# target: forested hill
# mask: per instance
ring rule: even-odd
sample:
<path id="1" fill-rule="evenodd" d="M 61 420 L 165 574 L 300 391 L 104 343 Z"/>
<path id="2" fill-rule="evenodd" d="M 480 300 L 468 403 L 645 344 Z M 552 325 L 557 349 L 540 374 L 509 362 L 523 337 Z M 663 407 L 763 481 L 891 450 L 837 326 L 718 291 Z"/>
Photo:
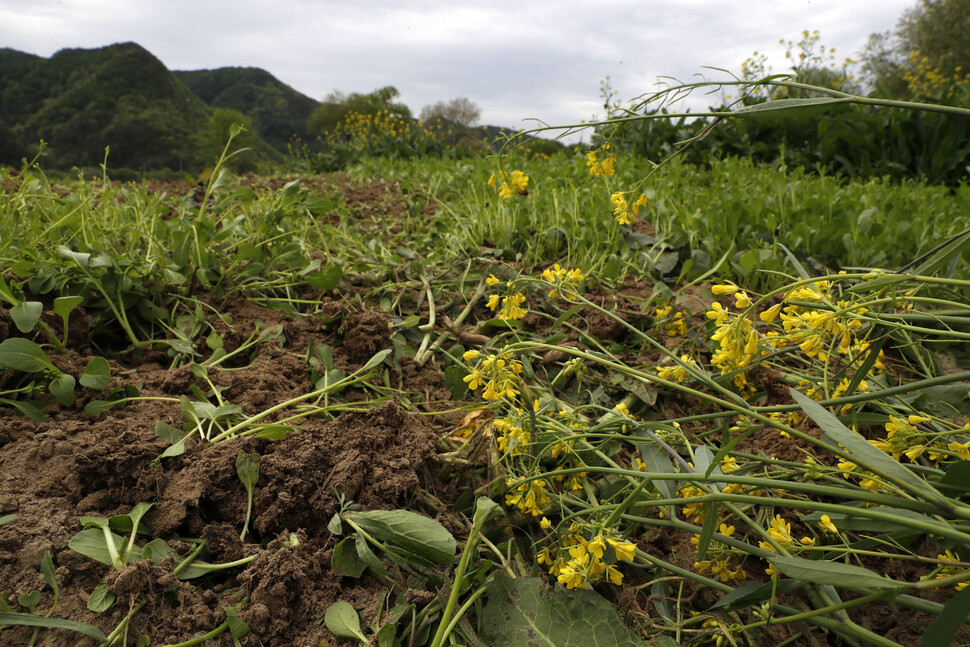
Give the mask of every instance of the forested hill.
<path id="1" fill-rule="evenodd" d="M 251 118 L 256 133 L 276 150 L 284 153 L 292 137 L 308 138 L 307 123 L 314 110 L 320 105 L 318 101 L 300 93 L 284 83 L 265 70 L 258 68 L 227 67 L 211 70 L 185 71 L 174 71 L 175 76 L 184 83 L 201 99 L 211 107 L 235 110 Z"/>
<path id="2" fill-rule="evenodd" d="M 304 136 L 306 119 L 317 103 L 286 86 L 264 70 L 245 68 L 173 73 L 156 57 L 136 43 L 122 43 L 96 49 L 64 49 L 47 58 L 9 49 L 0 49 L 0 164 L 17 165 L 22 157 L 35 155 L 41 140 L 47 143 L 46 167 L 93 167 L 103 162 L 106 147 L 110 147 L 109 168 L 195 170 L 207 166 L 218 153 L 228 131 L 226 109 L 237 111 L 250 119 L 255 133 L 249 135 L 245 145 L 252 147 L 251 162 L 279 157 L 291 135 Z M 262 133 L 279 149 L 266 145 Z"/>

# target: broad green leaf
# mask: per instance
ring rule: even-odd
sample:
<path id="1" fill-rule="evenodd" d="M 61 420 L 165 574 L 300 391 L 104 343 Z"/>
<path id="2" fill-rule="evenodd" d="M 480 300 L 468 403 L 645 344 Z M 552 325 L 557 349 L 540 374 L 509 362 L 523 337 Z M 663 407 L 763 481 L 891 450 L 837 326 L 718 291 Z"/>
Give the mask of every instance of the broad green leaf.
<path id="1" fill-rule="evenodd" d="M 43 304 L 36 301 L 26 301 L 18 304 L 10 309 L 10 315 L 19 331 L 23 333 L 27 333 L 31 331 L 37 323 L 42 314 L 43 308 Z"/>
<path id="2" fill-rule="evenodd" d="M 371 549 L 366 539 L 359 533 L 355 533 L 353 536 L 356 552 L 361 561 L 363 562 L 377 574 L 382 577 L 386 577 L 390 575 L 389 571 L 385 568 L 381 561 Z"/>
<path id="3" fill-rule="evenodd" d="M 745 583 L 728 593 L 709 609 L 728 612 L 750 606 L 758 606 L 760 603 L 787 592 L 802 584 L 798 581 L 790 579 L 785 579 L 772 582 L 764 583 L 751 581 Z"/>
<path id="4" fill-rule="evenodd" d="M 0 344 L 0 370 L 11 369 L 26 372 L 36 372 L 51 371 L 55 373 L 61 373 L 47 357 L 43 350 L 35 343 L 24 338 L 8 338 Z"/>
<path id="5" fill-rule="evenodd" d="M 359 558 L 356 548 L 356 540 L 352 537 L 347 537 L 341 541 L 334 547 L 331 558 L 331 568 L 337 575 L 359 578 L 367 568 L 367 564 Z"/>
<path id="6" fill-rule="evenodd" d="M 9 514 L 0 516 L 0 526 L 4 525 L 13 521 L 19 516 L 15 514 Z"/>
<path id="7" fill-rule="evenodd" d="M 50 551 L 46 551 L 41 561 L 40 569 L 45 581 L 55 594 L 55 598 L 58 594 L 58 588 L 55 575 L 55 569 Z"/>
<path id="8" fill-rule="evenodd" d="M 258 480 L 259 472 L 260 456 L 257 454 L 248 454 L 240 450 L 237 456 L 235 464 L 237 475 L 242 482 L 247 491 L 251 493 Z"/>
<path id="9" fill-rule="evenodd" d="M 104 642 L 106 637 L 101 630 L 94 626 L 83 622 L 23 614 L 0 613 L 0 625 L 14 625 L 38 627 L 52 629 L 66 629 L 80 633 L 100 642 Z"/>
<path id="10" fill-rule="evenodd" d="M 87 268 L 90 264 L 91 254 L 87 253 L 76 252 L 63 245 L 58 245 L 57 250 L 58 254 L 64 258 L 73 261 L 83 268 Z"/>
<path id="11" fill-rule="evenodd" d="M 349 603 L 342 601 L 336 602 L 327 609 L 324 620 L 327 627 L 334 635 L 342 637 L 356 637 L 364 643 L 368 642 L 366 637 L 360 630 L 359 618 L 356 610 Z"/>
<path id="12" fill-rule="evenodd" d="M 70 313 L 83 302 L 83 297 L 79 296 L 66 296 L 55 298 L 53 302 L 53 312 L 61 318 L 65 325 L 65 330 Z"/>
<path id="13" fill-rule="evenodd" d="M 966 621 L 970 610 L 970 588 L 965 588 L 947 602 L 941 614 L 927 628 L 920 643 L 920 647 L 933 647 L 951 645 L 955 634 Z"/>
<path id="14" fill-rule="evenodd" d="M 106 538 L 104 532 L 101 528 L 86 528 L 77 533 L 69 542 L 69 547 L 78 553 L 106 565 L 112 565 L 112 556 L 106 544 Z M 110 533 L 116 549 L 119 555 L 124 546 L 125 539 L 113 533 Z"/>
<path id="15" fill-rule="evenodd" d="M 222 607 L 227 616 L 228 623 L 230 632 L 233 638 L 238 639 L 245 637 L 251 633 L 251 629 L 238 615 L 237 610 L 233 607 Z"/>
<path id="16" fill-rule="evenodd" d="M 347 513 L 348 518 L 352 518 L 360 527 L 380 541 L 387 542 L 439 564 L 447 565 L 453 562 L 456 551 L 456 540 L 446 528 L 436 521 L 420 514 L 404 510 L 375 510 L 369 511 Z"/>
<path id="17" fill-rule="evenodd" d="M 970 242 L 970 230 L 966 230 L 938 246 L 929 252 L 924 258 L 920 264 L 913 272 L 914 274 L 928 276 L 934 275 L 940 270 L 951 262 L 954 257 L 962 252 L 964 247 Z"/>
<path id="18" fill-rule="evenodd" d="M 803 117 L 821 113 L 835 106 L 850 103 L 849 99 L 844 99 L 828 97 L 810 97 L 772 100 L 738 109 L 730 113 L 730 117 L 766 119 L 785 119 L 798 116 Z"/>
<path id="19" fill-rule="evenodd" d="M 50 382 L 49 387 L 50 391 L 58 400 L 62 405 L 69 406 L 73 404 L 75 399 L 75 391 L 76 381 L 74 377 L 65 373 L 61 373 Z"/>
<path id="20" fill-rule="evenodd" d="M 385 349 L 380 351 L 370 358 L 367 363 L 358 371 L 362 373 L 367 371 L 379 365 L 392 351 L 392 349 Z"/>
<path id="21" fill-rule="evenodd" d="M 110 366 L 107 360 L 102 357 L 98 356 L 91 359 L 78 378 L 79 383 L 85 387 L 95 389 L 100 389 L 107 385 L 110 378 Z"/>
<path id="22" fill-rule="evenodd" d="M 777 555 L 765 557 L 787 577 L 804 582 L 846 588 L 856 591 L 902 590 L 908 588 L 909 584 L 884 577 L 866 568 L 840 562 L 820 561 Z"/>
<path id="23" fill-rule="evenodd" d="M 44 422 L 45 420 L 43 409 L 52 404 L 52 401 L 21 401 L 4 398 L 0 398 L 0 402 L 16 409 L 22 415 L 38 423 Z"/>
<path id="24" fill-rule="evenodd" d="M 93 400 L 85 404 L 84 411 L 87 416 L 94 417 L 98 416 L 101 412 L 117 406 L 122 406 L 127 403 L 123 400 Z"/>
<path id="25" fill-rule="evenodd" d="M 29 610 L 32 614 L 42 596 L 41 592 L 38 590 L 33 590 L 18 597 L 18 601 L 21 606 Z"/>
<path id="26" fill-rule="evenodd" d="M 87 608 L 94 613 L 100 613 L 110 608 L 116 600 L 116 594 L 107 591 L 105 583 L 100 583 L 92 592 L 87 603 Z"/>
<path id="27" fill-rule="evenodd" d="M 159 420 L 155 422 L 154 432 L 157 437 L 170 443 L 176 443 L 183 439 L 186 435 L 191 433 Z"/>
<path id="28" fill-rule="evenodd" d="M 790 393 L 802 410 L 823 430 L 830 440 L 840 444 L 853 455 L 856 463 L 865 468 L 885 474 L 913 491 L 925 496 L 929 494 L 931 498 L 940 499 L 945 498 L 923 480 L 890 456 L 872 445 L 861 436 L 847 428 L 830 412 L 809 397 L 792 388 Z"/>
<path id="29" fill-rule="evenodd" d="M 482 637 L 485 643 L 493 647 L 518 647 L 524 645 L 532 647 L 639 647 L 643 644 L 623 623 L 614 606 L 594 591 L 558 589 L 551 591 L 544 581 L 538 578 L 518 578 L 512 581 L 501 571 L 486 587 L 487 602 L 481 614 Z"/>
<path id="30" fill-rule="evenodd" d="M 669 454 L 659 445 L 651 439 L 644 439 L 636 444 L 647 471 L 646 478 L 652 473 L 659 474 L 665 474 L 676 473 Z M 672 499 L 677 496 L 674 481 L 662 480 L 651 481 L 660 494 L 667 499 Z"/>
<path id="31" fill-rule="evenodd" d="M 316 289 L 323 291 L 328 291 L 336 288 L 343 276 L 343 273 L 340 267 L 328 265 L 318 271 L 306 275 L 305 279 L 309 285 Z"/>

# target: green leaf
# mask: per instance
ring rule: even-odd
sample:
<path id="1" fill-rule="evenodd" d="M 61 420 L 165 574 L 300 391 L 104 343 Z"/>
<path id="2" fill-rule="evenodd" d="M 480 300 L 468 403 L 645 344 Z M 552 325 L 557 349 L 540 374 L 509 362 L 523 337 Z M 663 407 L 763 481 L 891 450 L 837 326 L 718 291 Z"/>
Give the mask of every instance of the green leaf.
<path id="1" fill-rule="evenodd" d="M 233 638 L 238 639 L 245 637 L 251 633 L 251 629 L 238 615 L 237 610 L 233 607 L 222 607 L 226 614 L 230 632 Z"/>
<path id="2" fill-rule="evenodd" d="M 868 442 L 861 436 L 847 428 L 830 412 L 809 397 L 792 388 L 790 393 L 800 407 L 825 433 L 829 440 L 840 444 L 853 455 L 855 463 L 874 472 L 884 474 L 910 489 L 932 499 L 943 499 L 944 497 L 925 481 L 918 477 L 900 463 Z"/>
<path id="3" fill-rule="evenodd" d="M 23 594 L 18 597 L 18 601 L 21 606 L 27 609 L 32 613 L 40 601 L 42 595 L 39 590 L 33 590 L 28 593 Z"/>
<path id="4" fill-rule="evenodd" d="M 75 392 L 76 381 L 74 377 L 66 373 L 62 373 L 56 377 L 50 382 L 49 387 L 50 392 L 55 396 L 62 405 L 69 406 L 73 404 L 75 399 Z"/>
<path id="5" fill-rule="evenodd" d="M 835 106 L 849 103 L 850 99 L 827 97 L 810 97 L 772 100 L 742 108 L 731 112 L 730 117 L 766 119 L 785 119 L 796 116 L 803 117 L 822 113 Z"/>
<path id="6" fill-rule="evenodd" d="M 0 516 L 0 526 L 4 525 L 13 521 L 19 516 L 15 514 L 9 514 Z"/>
<path id="7" fill-rule="evenodd" d="M 112 562 L 111 554 L 107 547 L 104 531 L 100 528 L 86 528 L 77 533 L 69 542 L 68 546 L 74 551 L 91 559 L 110 566 Z M 116 547 L 116 551 L 120 553 L 125 543 L 124 538 L 113 533 L 110 533 Z"/>
<path id="8" fill-rule="evenodd" d="M 57 248 L 57 253 L 65 259 L 72 260 L 83 268 L 87 268 L 91 258 L 91 254 L 75 252 L 68 247 L 60 244 Z"/>
<path id="9" fill-rule="evenodd" d="M 237 475 L 242 482 L 247 491 L 251 494 L 259 476 L 260 455 L 256 454 L 248 454 L 240 450 L 237 456 L 235 464 Z"/>
<path id="10" fill-rule="evenodd" d="M 331 567 L 333 571 L 339 575 L 359 578 L 367 568 L 367 563 L 359 558 L 356 548 L 356 540 L 352 537 L 347 537 L 339 542 L 334 548 L 331 558 Z"/>
<path id="11" fill-rule="evenodd" d="M 808 560 L 803 558 L 772 555 L 765 558 L 787 577 L 804 582 L 846 588 L 856 591 L 904 590 L 910 586 L 906 583 L 896 581 L 859 566 L 838 562 Z"/>
<path id="12" fill-rule="evenodd" d="M 55 569 L 50 551 L 47 551 L 41 561 L 40 569 L 45 581 L 55 594 L 55 598 L 58 594 L 58 588 L 55 575 Z"/>
<path id="13" fill-rule="evenodd" d="M 367 371 L 377 366 L 391 353 L 393 349 L 385 349 L 380 351 L 370 358 L 367 363 L 358 371 L 362 373 Z"/>
<path id="14" fill-rule="evenodd" d="M 102 357 L 98 356 L 91 359 L 85 368 L 79 376 L 78 380 L 82 386 L 94 389 L 100 389 L 104 387 L 110 379 L 110 366 L 107 360 Z"/>
<path id="15" fill-rule="evenodd" d="M 592 590 L 576 590 L 558 589 L 551 592 L 543 580 L 536 578 L 518 578 L 511 581 L 501 570 L 486 587 L 487 603 L 481 613 L 482 640 L 492 647 L 518 647 L 526 644 L 532 647 L 641 647 L 643 643 L 622 622 L 613 605 Z"/>
<path id="16" fill-rule="evenodd" d="M 67 328 L 67 323 L 69 319 L 69 314 L 78 306 L 83 302 L 83 297 L 79 296 L 66 296 L 55 298 L 53 302 L 53 312 L 60 317 L 64 323 L 65 331 Z"/>
<path id="17" fill-rule="evenodd" d="M 956 633 L 966 620 L 970 609 L 970 588 L 965 588 L 947 602 L 941 614 L 927 628 L 920 642 L 920 647 L 934 647 L 950 645 Z"/>
<path id="18" fill-rule="evenodd" d="M 52 401 L 33 401 L 29 402 L 0 398 L 0 402 L 16 409 L 22 415 L 38 423 L 43 423 L 45 420 L 43 409 L 52 404 Z"/>
<path id="19" fill-rule="evenodd" d="M 365 644 L 368 642 L 366 637 L 360 630 L 359 618 L 356 610 L 349 603 L 342 601 L 336 602 L 327 609 L 324 620 L 327 627 L 334 635 L 342 637 L 355 637 Z"/>
<path id="20" fill-rule="evenodd" d="M 800 582 L 790 579 L 784 579 L 769 583 L 753 582 L 747 582 L 728 593 L 708 609 L 728 612 L 751 606 L 758 606 L 762 602 L 787 592 L 799 586 Z"/>
<path id="21" fill-rule="evenodd" d="M 385 568 L 381 561 L 371 549 L 366 540 L 360 533 L 355 533 L 353 536 L 356 552 L 361 561 L 365 563 L 370 568 L 378 575 L 382 577 L 386 577 L 390 575 L 389 571 Z"/>
<path id="22" fill-rule="evenodd" d="M 61 373 L 47 357 L 43 350 L 35 343 L 24 338 L 8 338 L 0 344 L 0 369 L 11 369 L 26 372 L 36 372 L 51 371 L 55 373 Z"/>
<path id="23" fill-rule="evenodd" d="M 439 564 L 447 565 L 453 562 L 456 551 L 456 540 L 446 528 L 436 521 L 420 514 L 404 510 L 373 510 L 369 511 L 347 513 L 347 516 L 369 534 L 382 542 L 389 543 Z"/>
<path id="24" fill-rule="evenodd" d="M 94 626 L 83 622 L 23 614 L 0 613 L 0 625 L 11 625 L 28 626 L 55 629 L 65 629 L 78 632 L 100 642 L 104 642 L 106 637 L 101 630 Z"/>
<path id="25" fill-rule="evenodd" d="M 323 291 L 329 291 L 336 288 L 343 276 L 342 269 L 338 266 L 326 265 L 321 270 L 306 275 L 305 279 L 308 284 L 314 288 Z"/>
<path id="26" fill-rule="evenodd" d="M 26 301 L 18 304 L 10 309 L 10 315 L 19 331 L 26 334 L 32 330 L 42 315 L 43 307 L 42 303 L 35 301 Z"/>
<path id="27" fill-rule="evenodd" d="M 116 600 L 116 594 L 108 592 L 104 583 L 100 583 L 92 592 L 87 603 L 87 608 L 94 613 L 100 613 L 110 608 Z"/>

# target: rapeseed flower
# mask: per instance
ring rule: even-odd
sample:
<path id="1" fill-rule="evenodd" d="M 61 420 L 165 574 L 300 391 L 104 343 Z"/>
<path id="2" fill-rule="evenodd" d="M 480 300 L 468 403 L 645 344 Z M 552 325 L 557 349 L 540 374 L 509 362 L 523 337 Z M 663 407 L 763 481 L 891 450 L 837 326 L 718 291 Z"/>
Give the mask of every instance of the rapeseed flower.
<path id="1" fill-rule="evenodd" d="M 609 177 L 615 174 L 614 164 L 615 162 L 615 156 L 611 154 L 606 159 L 599 159 L 596 151 L 589 151 L 587 154 L 587 165 L 591 176 L 598 177 Z M 608 144 L 607 146 L 603 148 L 608 148 Z"/>

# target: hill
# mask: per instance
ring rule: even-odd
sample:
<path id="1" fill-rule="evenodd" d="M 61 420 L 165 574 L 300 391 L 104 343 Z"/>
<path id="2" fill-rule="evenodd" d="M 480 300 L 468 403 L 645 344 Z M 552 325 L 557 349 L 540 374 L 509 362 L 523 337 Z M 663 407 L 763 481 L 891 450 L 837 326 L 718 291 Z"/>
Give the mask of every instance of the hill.
<path id="1" fill-rule="evenodd" d="M 63 49 L 47 59 L 10 49 L 0 49 L 0 138 L 0 163 L 17 164 L 21 157 L 35 154 L 42 139 L 47 145 L 46 168 L 92 167 L 103 162 L 106 147 L 110 148 L 108 164 L 111 169 L 128 168 L 140 171 L 163 169 L 192 172 L 210 164 L 222 147 L 228 127 L 223 119 L 149 51 L 134 43 L 122 43 L 95 49 Z M 256 151 L 236 161 L 252 167 L 261 161 L 279 159 L 280 155 L 254 134 L 249 133 L 245 144 Z"/>
<path id="2" fill-rule="evenodd" d="M 250 117 L 255 131 L 262 139 L 279 152 L 286 153 L 288 144 L 294 136 L 304 139 L 308 138 L 307 123 L 311 114 L 319 106 L 319 102 L 295 90 L 261 68 L 226 67 L 211 70 L 175 71 L 174 75 L 205 103 L 214 108 L 235 110 Z"/>
<path id="3" fill-rule="evenodd" d="M 135 43 L 123 43 L 96 49 L 64 49 L 47 59 L 7 49 L 0 52 L 0 112 L 4 125 L 13 135 L 20 148 L 29 154 L 41 139 L 48 143 L 49 164 L 61 167 L 98 165 L 103 159 L 105 148 L 109 146 L 111 167 L 186 169 L 199 163 L 196 144 L 211 116 L 211 110 L 182 83 L 152 54 Z M 17 160 L 3 159 L 9 164 Z"/>

